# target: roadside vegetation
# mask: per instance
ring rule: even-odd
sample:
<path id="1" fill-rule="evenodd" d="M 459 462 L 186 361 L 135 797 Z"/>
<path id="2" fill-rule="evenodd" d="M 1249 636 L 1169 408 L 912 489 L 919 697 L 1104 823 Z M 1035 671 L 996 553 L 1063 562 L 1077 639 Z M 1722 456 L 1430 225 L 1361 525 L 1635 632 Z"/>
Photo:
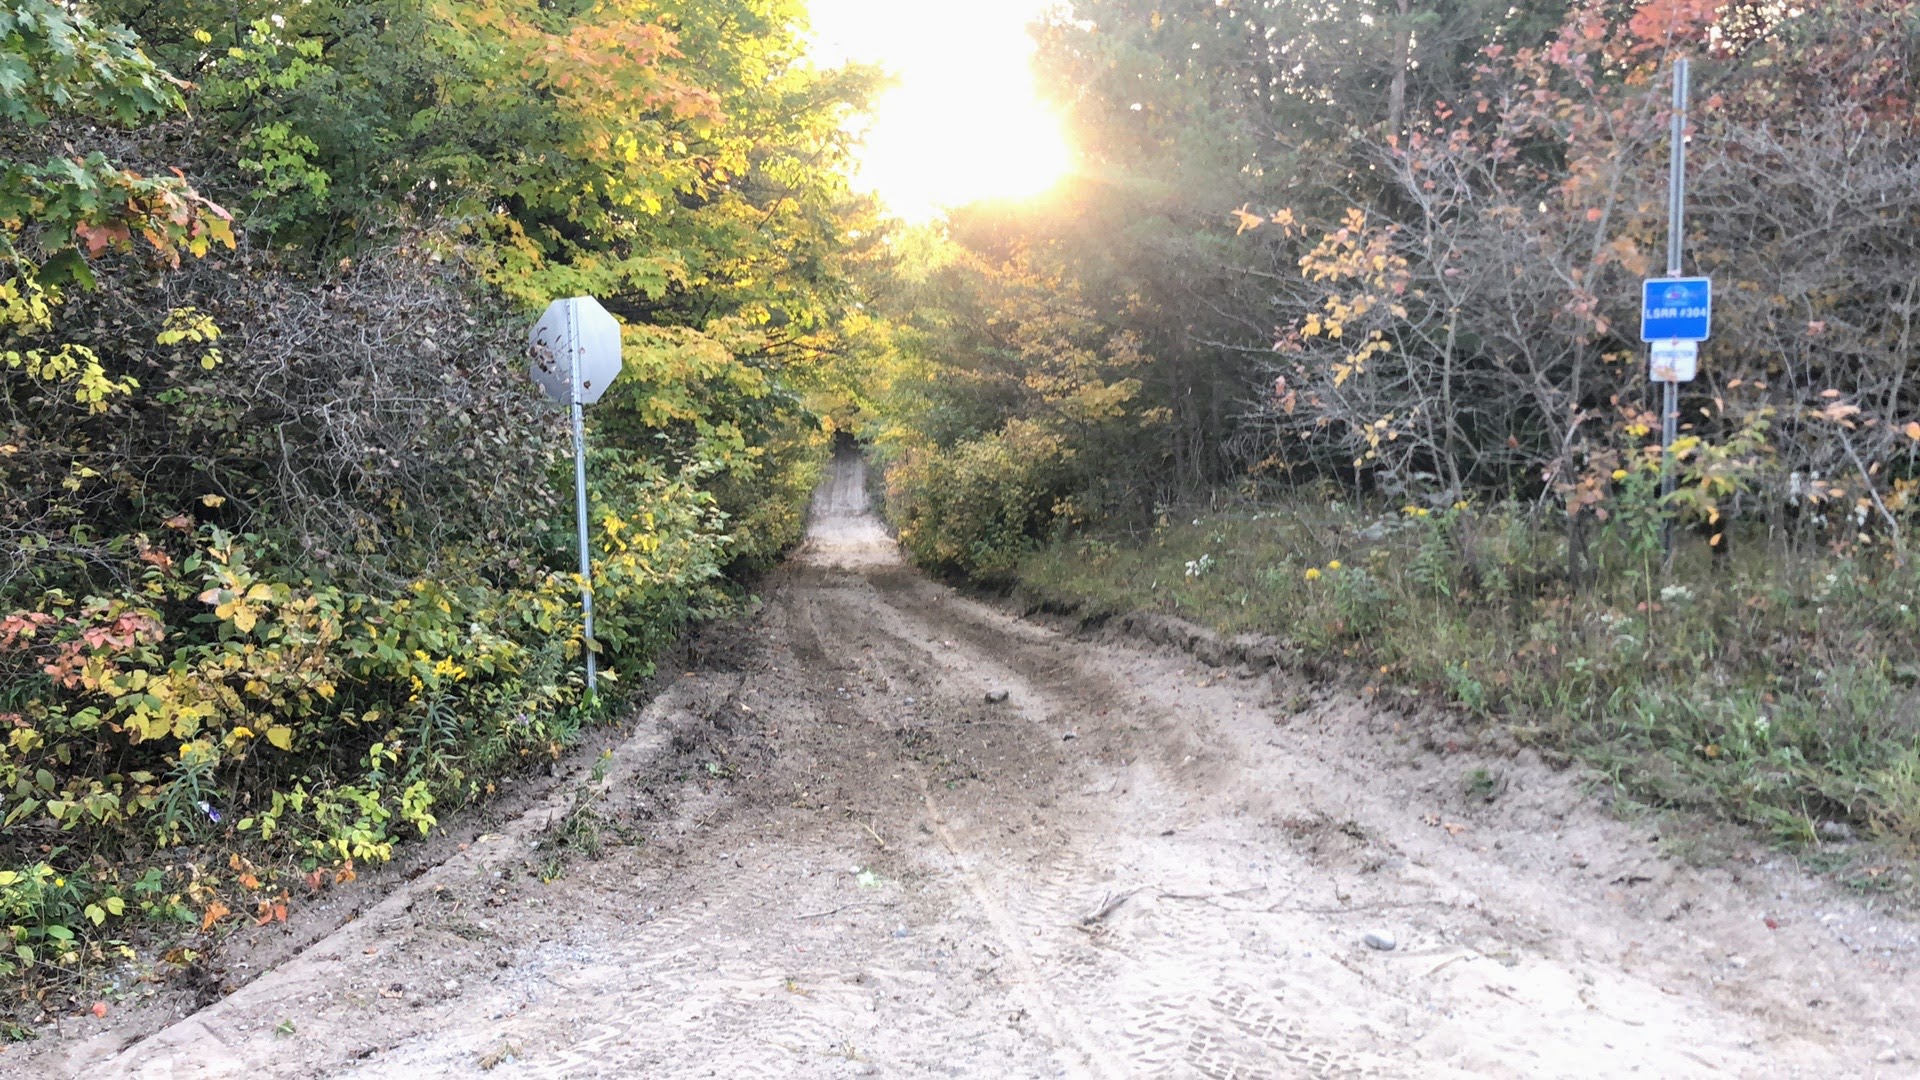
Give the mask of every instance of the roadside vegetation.
<path id="1" fill-rule="evenodd" d="M 503 776 L 553 759 L 634 692 L 687 623 L 732 604 L 741 575 L 771 564 L 795 539 L 827 442 L 819 412 L 834 402 L 832 357 L 854 348 L 855 270 L 871 258 L 873 205 L 846 190 L 844 119 L 862 106 L 873 79 L 859 70 L 817 70 L 802 59 L 797 5 L 783 0 L 630 0 L 593 4 L 474 3 L 140 4 L 0 1 L 0 936 L 1 1018 L 16 1037 L 63 1007 L 93 971 L 165 979 L 241 919 L 271 923 L 493 789 Z M 589 414 L 597 642 L 607 690 L 584 695 L 567 424 L 526 378 L 525 327 L 551 298 L 593 293 L 626 322 L 626 373 Z"/>
<path id="2" fill-rule="evenodd" d="M 1657 522 L 1651 513 L 1622 514 L 1593 541 L 1606 570 L 1590 587 L 1574 590 L 1563 581 L 1564 538 L 1542 533 L 1522 507 L 1403 509 L 1357 507 L 1331 492 L 1325 501 L 1220 510 L 1166 524 L 1142 536 L 1064 541 L 1031 554 L 1018 567 L 1021 595 L 1088 618 L 1157 609 L 1227 633 L 1254 632 L 1279 638 L 1296 664 L 1348 676 L 1355 688 L 1415 687 L 1426 700 L 1468 712 L 1550 756 L 1570 753 L 1646 805 L 1703 811 L 1751 824 L 1788 843 L 1881 836 L 1899 853 L 1920 847 L 1920 766 L 1914 704 L 1920 673 L 1920 579 L 1910 570 L 1755 541 L 1718 567 L 1703 544 L 1688 545 L 1672 574 L 1661 573 Z M 1903 880 L 1868 858 L 1858 885 L 1882 890 Z"/>
<path id="3" fill-rule="evenodd" d="M 949 246 L 902 279 L 900 363 L 884 386 L 888 509 L 907 551 L 928 568 L 1099 614 L 1147 607 L 1222 629 L 1268 633 L 1377 685 L 1417 686 L 1556 754 L 1576 754 L 1650 805 L 1708 808 L 1795 842 L 1874 836 L 1907 856 L 1920 846 L 1914 489 L 1920 480 L 1920 394 L 1912 379 L 1916 297 L 1910 254 L 1920 234 L 1920 132 L 1915 119 L 1920 6 L 1905 0 L 1791 5 L 1736 0 L 1252 3 L 1173 12 L 1130 0 L 1085 0 L 1039 29 L 1040 65 L 1088 160 L 1082 175 L 1042 206 L 979 206 L 954 216 Z M 1714 276 L 1718 301 L 1699 381 L 1682 386 L 1675 495 L 1661 500 L 1658 399 L 1638 337 L 1639 280 L 1664 273 L 1670 62 L 1683 52 L 1695 61 L 1687 270 Z M 1664 566 L 1659 535 L 1665 519 L 1677 524 L 1677 557 Z"/>

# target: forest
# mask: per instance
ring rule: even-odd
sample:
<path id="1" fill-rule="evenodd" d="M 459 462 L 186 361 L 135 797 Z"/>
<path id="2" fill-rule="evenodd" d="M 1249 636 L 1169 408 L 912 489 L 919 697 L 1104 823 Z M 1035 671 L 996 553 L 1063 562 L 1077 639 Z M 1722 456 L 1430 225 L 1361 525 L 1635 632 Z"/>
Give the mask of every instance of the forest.
<path id="1" fill-rule="evenodd" d="M 1920 498 L 1920 381 L 1907 385 L 1920 301 L 1919 3 L 1891 0 L 1070 0 L 1034 26 L 1039 84 L 1065 114 L 1078 168 L 1044 197 L 959 206 L 931 225 L 901 223 L 849 182 L 859 123 L 884 75 L 810 59 L 800 0 L 0 1 L 0 922 L 11 936 L 0 967 L 20 1004 L 70 992 L 92 967 L 276 920 L 629 709 L 687 627 L 737 611 L 803 534 L 807 501 L 836 437 L 860 439 L 884 475 L 885 512 L 905 551 L 928 572 L 1091 620 L 1143 608 L 1286 639 L 1294 665 L 1373 691 L 1403 689 L 1479 719 L 1489 735 L 1593 768 L 1646 805 L 1696 807 L 1800 844 L 1831 824 L 1910 853 L 1920 842 L 1920 575 L 1910 550 Z M 1715 323 L 1668 462 L 1638 326 L 1639 281 L 1665 270 L 1669 80 L 1676 55 L 1694 63 L 1687 269 L 1716 281 Z M 595 638 L 578 615 L 568 422 L 526 379 L 525 329 L 549 300 L 592 294 L 624 323 L 625 373 L 590 415 Z M 587 695 L 578 668 L 592 648 L 610 683 Z"/>

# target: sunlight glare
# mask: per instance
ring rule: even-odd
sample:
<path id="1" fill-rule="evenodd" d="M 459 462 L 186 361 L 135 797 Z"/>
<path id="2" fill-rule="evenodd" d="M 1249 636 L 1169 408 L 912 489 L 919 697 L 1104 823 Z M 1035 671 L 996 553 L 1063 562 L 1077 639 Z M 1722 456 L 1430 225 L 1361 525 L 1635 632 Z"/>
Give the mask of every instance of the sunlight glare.
<path id="1" fill-rule="evenodd" d="M 823 65 L 852 61 L 878 64 L 898 82 L 878 99 L 854 180 L 858 188 L 875 191 L 892 212 L 910 220 L 926 220 L 945 208 L 984 199 L 1032 197 L 1049 189 L 1071 170 L 1071 155 L 1058 116 L 1038 97 L 1030 66 L 1034 46 L 1026 27 L 1048 7 L 1047 0 L 810 0 L 815 59 Z"/>

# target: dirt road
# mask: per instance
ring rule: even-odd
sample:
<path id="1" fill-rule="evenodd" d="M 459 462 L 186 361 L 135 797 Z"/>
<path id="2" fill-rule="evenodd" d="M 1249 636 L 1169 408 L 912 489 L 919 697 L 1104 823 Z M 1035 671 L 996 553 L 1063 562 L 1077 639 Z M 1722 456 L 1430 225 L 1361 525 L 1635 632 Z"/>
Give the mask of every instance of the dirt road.
<path id="1" fill-rule="evenodd" d="M 860 460 L 844 456 L 819 496 L 809 543 L 735 646 L 674 685 L 604 771 L 565 786 L 551 805 L 472 845 L 357 921 L 218 1003 L 128 1046 L 97 1038 L 49 1069 L 87 1076 L 912 1077 L 1835 1077 L 1920 1075 L 1914 926 L 1800 874 L 1765 849 L 1733 850 L 1712 870 L 1665 861 L 1656 833 L 1681 825 L 1608 813 L 1604 789 L 1531 760 L 1422 749 L 1423 722 L 1285 677 L 1207 668 L 1182 652 L 1034 624 L 931 583 L 905 567 L 867 506 Z M 614 842 L 599 860 L 538 846 L 578 797 Z M 1462 778 L 1476 768 L 1490 779 L 1469 792 Z"/>

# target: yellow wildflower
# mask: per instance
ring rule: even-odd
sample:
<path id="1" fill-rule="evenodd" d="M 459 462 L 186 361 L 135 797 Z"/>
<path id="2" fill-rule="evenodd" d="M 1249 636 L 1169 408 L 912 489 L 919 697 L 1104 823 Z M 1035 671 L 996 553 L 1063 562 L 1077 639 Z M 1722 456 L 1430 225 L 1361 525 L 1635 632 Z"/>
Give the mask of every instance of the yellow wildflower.
<path id="1" fill-rule="evenodd" d="M 1322 576 L 1320 570 L 1316 568 L 1311 568 L 1306 571 L 1304 576 L 1307 581 L 1313 581 L 1317 580 Z"/>

